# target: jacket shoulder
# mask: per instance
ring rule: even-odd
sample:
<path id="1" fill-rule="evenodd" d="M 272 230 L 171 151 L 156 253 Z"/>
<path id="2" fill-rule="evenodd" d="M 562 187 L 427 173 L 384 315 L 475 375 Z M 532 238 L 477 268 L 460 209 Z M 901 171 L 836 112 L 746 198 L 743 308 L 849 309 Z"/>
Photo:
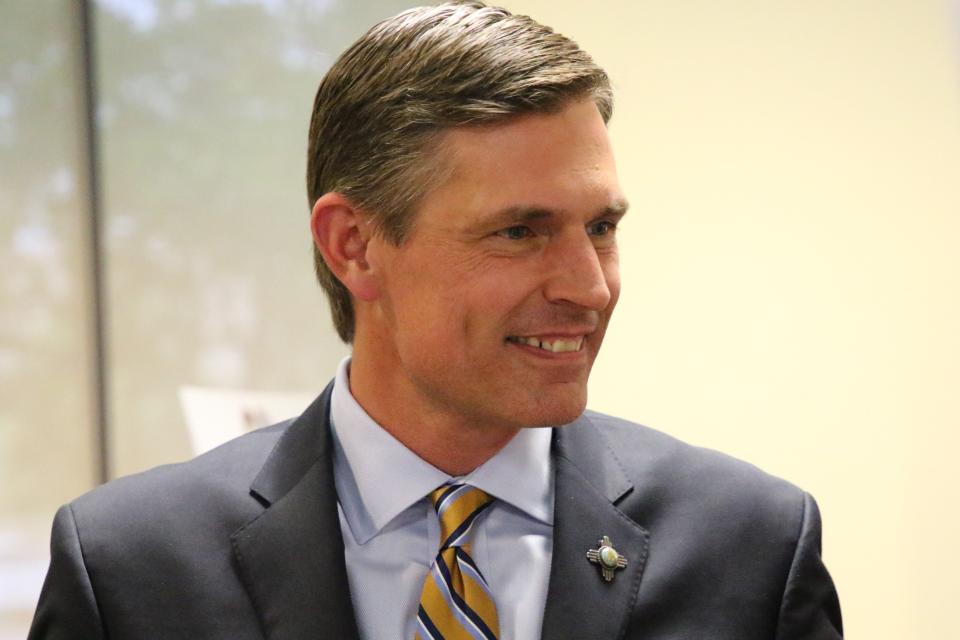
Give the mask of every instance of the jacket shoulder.
<path id="1" fill-rule="evenodd" d="M 836 592 L 820 556 L 820 520 L 815 500 L 801 489 L 754 466 L 720 452 L 691 445 L 653 429 L 603 414 L 589 413 L 585 416 L 593 436 L 600 435 L 631 485 L 615 506 L 648 533 L 650 550 L 641 587 L 645 596 L 634 612 L 636 626 L 660 637 L 649 625 L 668 609 L 673 615 L 659 619 L 673 630 L 669 637 L 679 637 L 673 624 L 691 630 L 682 637 L 698 637 L 708 628 L 712 637 L 762 638 L 841 638 L 842 628 Z"/>
<path id="2" fill-rule="evenodd" d="M 263 509 L 250 494 L 250 485 L 291 421 L 285 422 L 250 432 L 186 462 L 164 465 L 110 481 L 77 498 L 70 504 L 80 531 L 98 531 L 125 532 L 135 538 L 156 533 L 158 527 L 168 533 L 180 526 L 191 527 L 215 526 L 231 532 Z"/>
<path id="3" fill-rule="evenodd" d="M 729 523 L 748 522 L 753 525 L 768 523 L 792 529 L 789 534 L 795 535 L 803 512 L 806 493 L 793 484 L 770 474 L 752 464 L 712 449 L 695 446 L 649 427 L 597 412 L 586 412 L 587 419 L 602 435 L 634 487 L 629 503 L 642 499 L 643 509 L 653 516 L 660 510 L 679 511 L 698 514 L 705 518 L 715 517 Z"/>

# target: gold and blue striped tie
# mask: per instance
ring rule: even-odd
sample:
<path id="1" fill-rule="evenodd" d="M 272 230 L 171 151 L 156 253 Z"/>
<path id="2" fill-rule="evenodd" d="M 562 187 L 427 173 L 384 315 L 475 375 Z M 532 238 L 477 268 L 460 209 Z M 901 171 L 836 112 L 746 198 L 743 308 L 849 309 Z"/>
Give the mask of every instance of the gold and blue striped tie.
<path id="1" fill-rule="evenodd" d="M 471 528 L 476 519 L 492 502 L 492 498 L 481 490 L 465 484 L 443 485 L 429 495 L 440 520 L 441 540 L 440 550 L 426 578 L 420 601 L 415 640 L 498 640 L 499 624 L 494 601 L 484 578 L 469 554 L 471 542 Z"/>

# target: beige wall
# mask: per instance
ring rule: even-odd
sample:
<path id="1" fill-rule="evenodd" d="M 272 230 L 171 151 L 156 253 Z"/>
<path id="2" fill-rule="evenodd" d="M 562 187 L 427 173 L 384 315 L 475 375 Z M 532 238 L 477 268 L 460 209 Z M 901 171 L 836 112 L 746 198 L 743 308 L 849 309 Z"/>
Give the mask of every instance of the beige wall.
<path id="1" fill-rule="evenodd" d="M 960 489 L 955 460 L 960 442 L 960 205 L 960 10 L 935 0 L 830 1 L 700 0 L 590 3 L 550 0 L 504 2 L 574 37 L 610 71 L 618 93 L 612 129 L 625 188 L 633 206 L 622 234 L 624 294 L 591 383 L 591 406 L 655 426 L 689 441 L 731 453 L 798 484 L 815 494 L 823 511 L 825 555 L 840 591 L 849 638 L 960 638 L 960 624 L 950 612 L 960 591 L 957 587 Z"/>

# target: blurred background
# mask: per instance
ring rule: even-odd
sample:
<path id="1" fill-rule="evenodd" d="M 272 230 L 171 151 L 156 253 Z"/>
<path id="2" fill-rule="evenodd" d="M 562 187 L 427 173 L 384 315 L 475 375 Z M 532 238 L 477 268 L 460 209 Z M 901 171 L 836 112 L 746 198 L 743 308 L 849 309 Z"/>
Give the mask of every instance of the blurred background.
<path id="1" fill-rule="evenodd" d="M 824 514 L 824 554 L 840 590 L 848 638 L 960 638 L 956 615 L 960 489 L 960 124 L 960 5 L 946 0 L 648 0 L 627 1 L 519 0 L 500 3 L 571 35 L 610 72 L 618 95 L 611 131 L 632 212 L 621 228 L 624 295 L 591 380 L 591 405 L 748 460 L 813 492 Z M 313 281 L 304 176 L 307 125 L 315 86 L 334 58 L 374 22 L 417 2 L 318 0 L 0 0 L 0 639 L 24 637 L 46 569 L 50 522 L 56 507 L 107 479 L 190 457 L 224 438 L 299 411 L 326 383 L 347 351 L 336 339 L 324 299 Z"/>

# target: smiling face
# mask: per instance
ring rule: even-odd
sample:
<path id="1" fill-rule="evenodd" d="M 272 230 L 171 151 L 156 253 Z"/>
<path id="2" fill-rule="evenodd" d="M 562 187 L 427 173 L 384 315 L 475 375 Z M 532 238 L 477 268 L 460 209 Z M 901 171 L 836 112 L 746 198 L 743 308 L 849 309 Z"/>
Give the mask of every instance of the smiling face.
<path id="1" fill-rule="evenodd" d="M 444 134 L 442 149 L 452 167 L 450 177 L 423 197 L 406 240 L 398 247 L 376 236 L 369 241 L 365 257 L 378 281 L 377 296 L 359 303 L 353 368 L 368 379 L 350 382 L 362 405 L 384 426 L 421 417 L 467 428 L 508 432 L 522 427 L 556 425 L 573 420 L 585 409 L 588 377 L 620 290 L 615 229 L 627 206 L 620 191 L 606 128 L 592 100 L 574 101 L 556 113 L 526 115 L 498 125 L 455 128 Z"/>

